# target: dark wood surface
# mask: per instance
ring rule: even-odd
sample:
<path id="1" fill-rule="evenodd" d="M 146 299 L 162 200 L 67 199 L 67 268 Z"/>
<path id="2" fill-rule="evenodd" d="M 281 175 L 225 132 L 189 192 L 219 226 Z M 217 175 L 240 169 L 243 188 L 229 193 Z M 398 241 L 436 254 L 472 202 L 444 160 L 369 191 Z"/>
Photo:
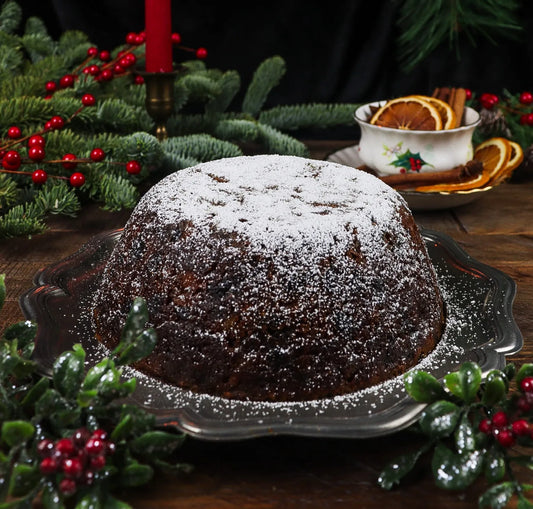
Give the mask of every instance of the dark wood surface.
<path id="1" fill-rule="evenodd" d="M 212 442 L 190 439 L 186 441 L 179 459 L 195 465 L 194 473 L 179 478 L 160 476 L 148 486 L 122 495 L 137 508 L 252 508 L 297 507 L 426 508 L 462 508 L 477 506 L 477 497 L 486 487 L 481 481 L 462 494 L 436 489 L 426 463 L 397 489 L 387 493 L 376 486 L 376 478 L 385 464 L 399 454 L 413 449 L 418 440 L 408 432 L 402 432 L 384 438 L 365 440 L 325 439 L 288 437 L 272 437 L 227 443 Z M 533 182 L 517 184 L 503 184 L 473 203 L 451 210 L 414 213 L 419 225 L 448 234 L 474 258 L 509 274 L 516 281 L 518 290 L 514 305 L 514 317 L 524 337 L 524 349 L 509 359 L 519 365 L 533 360 L 533 199 Z M 0 317 L 0 330 L 23 317 L 18 305 L 18 297 L 30 287 L 36 271 L 74 252 L 86 241 L 97 233 L 122 226 L 129 215 L 128 211 L 111 214 L 89 205 L 77 218 L 55 218 L 49 221 L 50 230 L 33 238 L 14 239 L 0 243 L 0 273 L 6 273 L 7 299 Z M 320 159 L 350 142 L 310 142 L 313 157 Z"/>

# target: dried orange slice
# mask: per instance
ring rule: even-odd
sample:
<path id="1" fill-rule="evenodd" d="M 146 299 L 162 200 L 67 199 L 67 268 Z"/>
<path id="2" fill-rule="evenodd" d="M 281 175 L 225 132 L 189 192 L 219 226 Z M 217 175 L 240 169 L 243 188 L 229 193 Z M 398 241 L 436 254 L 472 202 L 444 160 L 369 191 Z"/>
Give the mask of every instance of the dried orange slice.
<path id="1" fill-rule="evenodd" d="M 462 191 L 467 191 L 485 186 L 489 182 L 490 178 L 484 169 L 479 175 L 472 179 L 467 181 L 456 183 L 445 183 L 426 186 L 422 186 L 415 188 L 415 191 L 420 192 L 445 192 L 443 193 Z"/>
<path id="2" fill-rule="evenodd" d="M 440 99 L 433 97 L 420 95 L 416 95 L 411 97 L 417 97 L 429 103 L 434 106 L 437 110 L 441 118 L 442 122 L 442 129 L 452 129 L 459 126 L 456 125 L 457 121 L 456 115 L 451 105 L 444 101 Z"/>
<path id="3" fill-rule="evenodd" d="M 507 140 L 511 147 L 511 155 L 506 167 L 494 177 L 493 177 L 489 183 L 489 185 L 495 185 L 499 184 L 511 176 L 512 172 L 522 163 L 524 156 L 523 151 L 520 145 L 516 142 L 509 140 Z"/>
<path id="4" fill-rule="evenodd" d="M 371 118 L 370 123 L 378 126 L 409 130 L 442 130 L 442 120 L 437 108 L 430 103 L 418 97 L 411 97 L 403 97 L 395 99 L 389 101 L 376 112 Z"/>

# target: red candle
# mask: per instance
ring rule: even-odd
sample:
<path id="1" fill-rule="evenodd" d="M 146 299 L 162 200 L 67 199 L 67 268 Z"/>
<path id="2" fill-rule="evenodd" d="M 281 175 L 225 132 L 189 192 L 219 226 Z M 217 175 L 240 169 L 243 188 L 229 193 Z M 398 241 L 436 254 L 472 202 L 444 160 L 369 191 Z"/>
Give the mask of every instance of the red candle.
<path id="1" fill-rule="evenodd" d="M 147 72 L 170 72 L 173 70 L 171 29 L 171 0 L 145 0 L 145 11 L 146 51 L 145 55 Z"/>

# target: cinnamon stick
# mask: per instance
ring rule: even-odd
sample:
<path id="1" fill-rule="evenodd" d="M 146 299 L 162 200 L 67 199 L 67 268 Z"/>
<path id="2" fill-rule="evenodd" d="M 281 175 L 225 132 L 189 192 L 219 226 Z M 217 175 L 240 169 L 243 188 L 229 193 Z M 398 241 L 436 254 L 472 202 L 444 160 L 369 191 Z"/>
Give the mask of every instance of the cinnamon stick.
<path id="1" fill-rule="evenodd" d="M 443 183 L 457 183 L 472 180 L 482 172 L 483 168 L 483 164 L 479 161 L 475 160 L 471 160 L 464 165 L 460 165 L 447 171 L 426 173 L 407 173 L 378 177 L 385 183 L 396 189 L 406 189 L 428 185 Z M 366 168 L 362 167 L 358 169 L 366 170 Z"/>

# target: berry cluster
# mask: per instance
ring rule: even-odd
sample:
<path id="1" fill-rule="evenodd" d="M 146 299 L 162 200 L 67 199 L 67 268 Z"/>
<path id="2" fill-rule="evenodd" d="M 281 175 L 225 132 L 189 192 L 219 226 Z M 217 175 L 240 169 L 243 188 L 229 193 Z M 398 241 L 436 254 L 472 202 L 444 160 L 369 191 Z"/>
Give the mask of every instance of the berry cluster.
<path id="1" fill-rule="evenodd" d="M 519 115 L 520 124 L 529 126 L 533 126 L 533 112 L 530 107 L 533 103 L 533 94 L 529 91 L 525 91 L 520 94 L 518 99 L 519 105 L 518 109 L 513 108 L 509 112 Z M 500 99 L 496 94 L 488 93 L 482 93 L 479 99 L 479 102 L 482 107 L 488 110 L 491 110 L 500 103 Z"/>
<path id="2" fill-rule="evenodd" d="M 100 428 L 91 433 L 85 428 L 80 428 L 70 437 L 60 439 L 54 442 L 48 439 L 41 440 L 37 445 L 37 452 L 41 460 L 39 466 L 40 472 L 46 476 L 58 476 L 58 487 L 61 493 L 67 496 L 74 494 L 80 486 L 88 486 L 94 483 L 97 472 L 105 468 L 107 457 L 115 453 L 115 444 L 109 440 L 107 432 Z"/>
<path id="3" fill-rule="evenodd" d="M 503 447 L 510 447 L 515 444 L 518 437 L 530 437 L 533 441 L 533 427 L 527 420 L 523 418 L 523 414 L 529 412 L 533 407 L 533 377 L 526 377 L 521 381 L 520 388 L 520 395 L 516 402 L 517 412 L 513 413 L 513 417 L 511 417 L 511 413 L 507 413 L 502 410 L 495 412 L 490 419 L 485 417 L 479 424 L 479 430 L 486 435 L 491 436 Z"/>
<path id="4" fill-rule="evenodd" d="M 48 81 L 45 85 L 45 98 L 49 99 L 55 91 L 73 87 L 80 75 L 92 76 L 98 82 L 108 82 L 117 77 L 133 75 L 133 83 L 140 85 L 144 83 L 143 76 L 131 71 L 139 58 L 143 56 L 142 49 L 137 49 L 144 45 L 146 37 L 145 32 L 129 32 L 125 38 L 125 47 L 118 52 L 114 58 L 108 50 L 100 50 L 94 46 L 87 49 L 87 58 L 76 68 L 74 72 L 63 75 L 58 81 Z M 196 49 L 187 47 L 181 45 L 181 37 L 179 33 L 172 33 L 172 41 L 178 48 L 188 52 L 194 52 L 197 59 L 206 59 L 208 50 L 202 47 Z"/>
<path id="5" fill-rule="evenodd" d="M 43 135 L 48 132 L 61 129 L 86 107 L 90 107 L 96 105 L 96 98 L 91 94 L 84 94 L 81 99 L 82 105 L 72 117 L 66 120 L 62 116 L 56 115 L 46 121 L 42 130 L 37 133 L 23 136 L 21 128 L 17 126 L 13 126 L 8 129 L 7 136 L 8 141 L 0 145 L 0 163 L 2 168 L 0 172 L 30 175 L 34 183 L 40 185 L 45 183 L 50 175 L 41 167 L 32 171 L 20 171 L 20 167 L 24 164 L 39 164 L 43 163 L 50 164 L 61 164 L 64 169 L 73 171 L 69 177 L 52 175 L 53 178 L 68 180 L 72 187 L 82 187 L 85 182 L 85 175 L 78 171 L 74 171 L 79 163 L 102 162 L 105 158 L 105 151 L 98 147 L 92 149 L 88 158 L 79 158 L 74 154 L 70 153 L 64 154 L 60 160 L 46 160 L 46 153 L 45 149 L 46 141 Z M 140 173 L 141 167 L 137 161 L 127 161 L 125 165 L 127 173 L 134 175 Z M 23 145 L 26 141 L 26 153 L 23 152 Z"/>

